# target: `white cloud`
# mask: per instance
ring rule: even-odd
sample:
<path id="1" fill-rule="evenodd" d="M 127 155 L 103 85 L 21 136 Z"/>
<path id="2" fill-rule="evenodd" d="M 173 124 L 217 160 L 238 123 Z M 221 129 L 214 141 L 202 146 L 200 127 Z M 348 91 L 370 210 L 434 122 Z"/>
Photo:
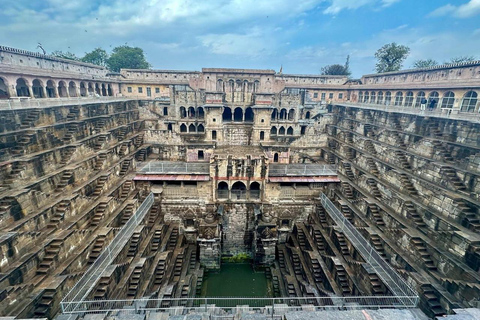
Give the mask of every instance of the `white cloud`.
<path id="1" fill-rule="evenodd" d="M 428 16 L 437 17 L 451 15 L 458 18 L 467 18 L 475 16 L 480 14 L 480 0 L 470 0 L 467 3 L 457 6 L 450 4 L 440 7 L 431 12 Z"/>
<path id="2" fill-rule="evenodd" d="M 349 9 L 353 10 L 361 7 L 367 5 L 374 5 L 379 4 L 382 8 L 388 7 L 402 0 L 330 0 L 330 6 L 325 9 L 324 12 L 326 14 L 330 14 L 334 15 L 340 12 L 345 9 Z"/>

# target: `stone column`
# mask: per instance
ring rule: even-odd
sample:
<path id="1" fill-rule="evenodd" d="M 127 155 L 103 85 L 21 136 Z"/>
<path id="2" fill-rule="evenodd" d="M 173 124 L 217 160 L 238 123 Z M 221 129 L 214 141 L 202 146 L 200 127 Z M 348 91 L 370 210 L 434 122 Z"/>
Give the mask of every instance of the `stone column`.
<path id="1" fill-rule="evenodd" d="M 43 98 L 47 98 L 48 97 L 47 94 L 46 87 L 41 87 L 41 90 Z"/>
<path id="2" fill-rule="evenodd" d="M 54 95 L 56 99 L 57 98 L 59 97 L 58 87 L 56 86 L 53 87 L 54 91 Z"/>
<path id="3" fill-rule="evenodd" d="M 35 98 L 33 91 L 33 87 L 28 85 L 27 83 L 28 93 L 29 91 L 29 97 L 31 98 Z"/>

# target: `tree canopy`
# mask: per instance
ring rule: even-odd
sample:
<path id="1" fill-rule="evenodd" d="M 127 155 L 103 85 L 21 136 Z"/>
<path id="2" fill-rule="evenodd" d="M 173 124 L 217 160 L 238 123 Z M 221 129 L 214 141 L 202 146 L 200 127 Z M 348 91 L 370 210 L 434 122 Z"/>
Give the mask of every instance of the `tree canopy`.
<path id="1" fill-rule="evenodd" d="M 471 62 L 476 60 L 474 56 L 460 56 L 452 58 L 450 60 L 445 62 L 445 64 L 453 64 L 458 63 Z"/>
<path id="2" fill-rule="evenodd" d="M 321 74 L 324 75 L 344 75 L 348 76 L 352 73 L 351 72 L 349 68 L 349 61 L 350 57 L 348 55 L 346 59 L 345 65 L 335 64 L 325 66 L 321 68 Z"/>
<path id="3" fill-rule="evenodd" d="M 86 55 L 80 59 L 83 63 L 84 62 L 95 64 L 101 66 L 107 66 L 107 62 L 108 56 L 107 52 L 103 49 L 99 48 L 97 48 L 92 51 L 88 53 L 84 54 Z"/>
<path id="4" fill-rule="evenodd" d="M 136 47 L 132 47 L 125 45 L 120 46 L 116 47 L 112 50 L 112 53 L 106 62 L 108 67 L 111 71 L 119 72 L 121 68 L 136 69 L 147 69 L 152 66 L 147 62 L 142 48 Z"/>
<path id="5" fill-rule="evenodd" d="M 75 54 L 68 51 L 64 52 L 60 50 L 55 50 L 49 55 L 56 57 L 70 60 L 74 60 L 78 61 L 79 59 Z"/>
<path id="6" fill-rule="evenodd" d="M 405 60 L 408 55 L 410 51 L 409 47 L 403 45 L 399 45 L 394 42 L 389 44 L 385 44 L 383 47 L 376 51 L 375 56 L 377 58 L 376 71 L 379 73 L 384 72 L 397 71 L 401 69 L 403 61 Z"/>
<path id="7" fill-rule="evenodd" d="M 416 60 L 413 64 L 413 68 L 418 69 L 418 68 L 422 68 L 433 67 L 439 65 L 439 64 L 436 60 L 430 59 L 418 59 L 420 60 Z"/>

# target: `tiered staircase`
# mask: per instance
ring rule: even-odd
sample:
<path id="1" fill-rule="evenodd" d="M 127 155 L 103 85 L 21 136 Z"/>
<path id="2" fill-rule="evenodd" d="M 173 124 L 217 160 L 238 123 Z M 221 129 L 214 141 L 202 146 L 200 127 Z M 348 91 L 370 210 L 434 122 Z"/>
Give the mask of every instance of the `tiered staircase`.
<path id="1" fill-rule="evenodd" d="M 422 218 L 418 213 L 414 205 L 411 201 L 406 201 L 405 203 L 405 207 L 407 214 L 407 218 L 411 218 L 416 225 L 417 227 L 422 228 L 426 227 L 426 225 Z"/>
<path id="2" fill-rule="evenodd" d="M 95 241 L 95 242 L 89 256 L 88 265 L 93 264 L 98 257 L 101 253 L 105 244 L 106 238 L 106 236 L 104 235 L 99 235 Z"/>
<path id="3" fill-rule="evenodd" d="M 59 182 L 56 186 L 56 187 L 55 191 L 57 192 L 64 191 L 64 189 L 70 182 L 73 176 L 73 170 L 65 170 L 62 175 Z"/>
<path id="4" fill-rule="evenodd" d="M 63 137 L 63 141 L 66 143 L 70 143 L 75 135 L 75 134 L 78 129 L 77 125 L 75 124 L 68 124 L 67 126 L 67 130 L 64 135 Z"/>
<path id="5" fill-rule="evenodd" d="M 120 172 L 120 176 L 122 176 L 126 174 L 129 169 L 131 161 L 130 159 L 125 159 L 122 163 Z"/>
<path id="6" fill-rule="evenodd" d="M 325 246 L 323 237 L 320 231 L 318 230 L 314 230 L 314 232 L 313 237 L 316 244 L 317 249 L 319 252 L 320 253 L 325 253 Z"/>
<path id="7" fill-rule="evenodd" d="M 46 275 L 54 263 L 57 258 L 64 240 L 57 239 L 53 239 L 45 249 L 45 255 L 42 261 L 39 265 L 36 272 L 39 275 Z"/>
<path id="8" fill-rule="evenodd" d="M 135 157 L 137 161 L 145 161 L 147 157 L 147 150 L 144 148 L 140 149 L 136 154 Z"/>
<path id="9" fill-rule="evenodd" d="M 80 108 L 77 106 L 73 106 L 75 107 L 71 107 L 69 111 L 70 111 L 67 115 L 67 121 L 73 121 L 79 119 L 80 113 Z"/>
<path id="10" fill-rule="evenodd" d="M 97 183 L 94 190 L 92 194 L 93 197 L 97 197 L 101 195 L 103 189 L 107 180 L 108 180 L 108 176 L 102 176 L 97 179 Z"/>
<path id="11" fill-rule="evenodd" d="M 343 256 L 349 256 L 350 254 L 350 253 L 345 237 L 343 233 L 335 231 L 335 235 L 338 242 L 338 245 L 341 252 Z"/>
<path id="12" fill-rule="evenodd" d="M 355 177 L 352 170 L 351 165 L 349 162 L 342 162 L 342 165 L 344 169 L 346 175 L 348 179 L 353 180 L 354 180 Z"/>
<path id="13" fill-rule="evenodd" d="M 73 154 L 76 150 L 76 147 L 74 146 L 69 146 L 62 150 L 61 159 L 59 163 L 62 165 L 66 165 L 71 158 Z"/>
<path id="14" fill-rule="evenodd" d="M 373 140 L 365 140 L 364 144 L 365 150 L 369 153 L 373 155 L 377 154 L 376 150 L 372 141 Z"/>
<path id="15" fill-rule="evenodd" d="M 345 204 L 342 204 L 340 208 L 341 208 L 341 211 L 345 218 L 351 222 L 353 221 L 353 216 L 351 210 L 349 206 Z"/>
<path id="16" fill-rule="evenodd" d="M 343 295 L 349 295 L 351 292 L 348 281 L 348 277 L 347 273 L 345 269 L 342 265 L 338 264 L 336 264 L 335 263 L 337 285 L 338 284 L 341 290 Z"/>
<path id="17" fill-rule="evenodd" d="M 118 150 L 118 154 L 120 157 L 124 157 L 127 153 L 128 148 L 128 144 L 124 143 L 120 146 L 119 152 Z"/>
<path id="18" fill-rule="evenodd" d="M 342 182 L 341 184 L 343 193 L 347 199 L 351 200 L 354 199 L 353 191 L 351 186 L 350 184 L 346 182 Z"/>
<path id="19" fill-rule="evenodd" d="M 119 192 L 119 198 L 120 200 L 124 200 L 127 199 L 130 192 L 131 191 L 133 182 L 129 180 L 130 181 L 126 181 L 122 186 Z"/>
<path id="20" fill-rule="evenodd" d="M 131 275 L 129 280 L 127 292 L 127 296 L 130 298 L 134 298 L 136 295 L 140 284 L 140 280 L 142 275 L 142 267 L 140 266 L 136 266 L 133 271 Z"/>
<path id="21" fill-rule="evenodd" d="M 143 146 L 144 140 L 144 135 L 142 134 L 143 135 L 139 135 L 134 138 L 134 143 L 135 147 L 139 148 L 142 144 Z"/>
<path id="22" fill-rule="evenodd" d="M 382 195 L 377 185 L 377 182 L 372 178 L 368 178 L 366 181 L 366 182 L 369 187 L 371 192 L 375 198 L 381 198 L 382 196 Z"/>
<path id="23" fill-rule="evenodd" d="M 162 233 L 161 229 L 156 229 L 152 238 L 151 251 L 153 252 L 157 252 L 161 243 L 162 238 L 161 237 Z"/>
<path id="24" fill-rule="evenodd" d="M 444 145 L 444 144 L 437 140 L 431 140 L 433 147 L 434 145 L 434 150 L 437 151 L 446 162 L 454 162 L 454 159 L 451 154 Z"/>
<path id="25" fill-rule="evenodd" d="M 399 179 L 404 190 L 411 196 L 418 196 L 418 193 L 416 189 L 410 179 L 408 175 L 404 173 L 399 173 Z"/>
<path id="26" fill-rule="evenodd" d="M 382 215 L 379 210 L 378 206 L 375 204 L 370 203 L 368 206 L 373 220 L 377 226 L 381 227 L 385 226 L 385 222 L 383 220 Z"/>
<path id="27" fill-rule="evenodd" d="M 440 303 L 440 302 L 437 295 L 430 284 L 426 284 L 421 286 L 421 292 L 425 298 L 427 304 L 429 308 L 432 312 L 434 317 L 441 317 L 447 314 L 445 310 Z"/>
<path id="28" fill-rule="evenodd" d="M 127 257 L 135 257 L 138 247 L 140 240 L 140 234 L 139 232 L 135 232 L 132 236 L 130 243 L 129 249 L 127 255 Z"/>
<path id="29" fill-rule="evenodd" d="M 134 212 L 134 205 L 132 204 L 128 204 L 123 211 L 123 212 L 120 223 L 121 226 L 124 226 L 127 222 L 132 216 Z"/>
<path id="30" fill-rule="evenodd" d="M 411 242 L 420 255 L 424 265 L 428 270 L 432 271 L 436 271 L 437 269 L 432 259 L 430 254 L 429 254 L 425 245 L 424 241 L 417 237 L 411 237 Z"/>
<path id="31" fill-rule="evenodd" d="M 94 293 L 94 299 L 99 300 L 105 300 L 107 297 L 108 292 L 108 288 L 110 284 L 110 277 L 101 277 Z"/>
<path id="32" fill-rule="evenodd" d="M 386 258 L 386 255 L 381 238 L 376 234 L 372 234 L 370 237 L 370 242 L 373 246 L 375 250 L 378 254 L 384 258 Z"/>
<path id="33" fill-rule="evenodd" d="M 367 159 L 366 157 L 366 162 L 369 169 L 372 174 L 377 175 L 379 174 L 379 171 L 373 159 L 374 158 L 369 157 Z"/>
<path id="34" fill-rule="evenodd" d="M 386 289 L 379 278 L 378 278 L 377 274 L 373 273 L 375 274 L 369 274 L 369 277 L 370 283 L 372 287 L 372 293 L 373 295 L 377 295 L 384 296 L 386 293 Z"/>
<path id="35" fill-rule="evenodd" d="M 164 259 L 160 259 L 155 270 L 155 276 L 154 285 L 157 286 L 161 285 L 163 279 L 165 275 L 166 267 L 166 262 Z"/>
<path id="36" fill-rule="evenodd" d="M 44 293 L 42 295 L 39 301 L 36 305 L 34 312 L 35 317 L 38 318 L 49 318 L 49 312 L 54 302 L 54 297 L 56 293 L 57 292 L 53 289 L 46 289 Z"/>
<path id="37" fill-rule="evenodd" d="M 93 169 L 97 171 L 101 169 L 107 157 L 107 154 L 105 153 L 100 153 L 96 159 L 95 165 Z"/>
<path id="38" fill-rule="evenodd" d="M 455 169 L 451 167 L 442 167 L 440 172 L 444 175 L 457 191 L 466 191 L 466 187 L 464 183 L 458 176 Z"/>
<path id="39" fill-rule="evenodd" d="M 395 150 L 394 152 L 399 162 L 401 167 L 406 170 L 410 170 L 411 168 L 410 164 L 407 159 L 404 152 L 403 152 L 399 150 Z"/>
<path id="40" fill-rule="evenodd" d="M 40 114 L 40 110 L 38 109 L 31 109 L 27 114 L 21 121 L 20 129 L 24 129 L 35 126 L 35 122 L 39 119 Z"/>
<path id="41" fill-rule="evenodd" d="M 31 144 L 34 135 L 32 134 L 24 134 L 18 138 L 13 148 L 11 148 L 11 153 L 15 156 L 24 154 L 24 153 L 27 149 L 29 144 Z"/>
<path id="42" fill-rule="evenodd" d="M 90 227 L 94 227 L 98 226 L 103 219 L 105 215 L 105 212 L 107 208 L 108 204 L 105 202 L 101 202 L 96 206 L 94 215 L 92 218 L 90 225 Z"/>
<path id="43" fill-rule="evenodd" d="M 55 228 L 64 220 L 66 211 L 68 210 L 70 202 L 69 200 L 63 200 L 57 204 L 54 208 L 54 213 L 52 217 L 47 225 L 48 228 Z"/>
<path id="44" fill-rule="evenodd" d="M 301 277 L 303 273 L 301 264 L 300 259 L 298 254 L 294 252 L 292 252 L 291 257 L 292 264 L 294 271 L 295 275 Z"/>
<path id="45" fill-rule="evenodd" d="M 461 224 L 466 227 L 472 230 L 477 232 L 480 231 L 480 220 L 477 214 L 474 210 L 475 210 L 474 207 L 470 206 L 465 200 L 461 199 L 456 199 L 455 202 L 456 203 L 459 210 L 460 210 Z"/>
<path id="46" fill-rule="evenodd" d="M 179 231 L 177 227 L 174 227 L 171 232 L 167 247 L 168 250 L 174 250 L 177 244 L 179 235 Z"/>

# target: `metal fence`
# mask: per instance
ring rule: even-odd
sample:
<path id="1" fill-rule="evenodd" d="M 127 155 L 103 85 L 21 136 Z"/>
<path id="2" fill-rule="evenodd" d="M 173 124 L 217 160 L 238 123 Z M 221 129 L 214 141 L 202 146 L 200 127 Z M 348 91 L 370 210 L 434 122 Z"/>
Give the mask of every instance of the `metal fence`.
<path id="1" fill-rule="evenodd" d="M 180 173 L 191 174 L 209 174 L 209 163 L 195 163 L 181 162 L 159 161 L 153 161 L 146 163 L 143 167 L 139 168 L 137 172 L 144 174 L 176 174 Z"/>
<path id="2" fill-rule="evenodd" d="M 123 97 L 113 97 L 109 96 L 105 97 L 82 97 L 60 98 L 40 98 L 34 99 L 26 97 L 22 98 L 9 99 L 5 100 L 0 100 L 0 110 L 26 109 L 33 108 L 41 108 L 61 106 L 78 105 L 89 104 L 93 103 L 106 102 L 117 102 L 130 100 L 134 100 L 134 99 Z"/>
<path id="3" fill-rule="evenodd" d="M 337 167 L 334 165 L 305 164 L 304 164 L 269 164 L 269 176 L 326 176 L 337 175 Z"/>
<path id="4" fill-rule="evenodd" d="M 82 277 L 68 293 L 64 298 L 61 303 L 62 312 L 67 313 L 75 312 L 78 308 L 82 308 L 81 304 L 86 298 L 95 285 L 102 274 L 124 247 L 132 236 L 135 229 L 140 223 L 153 205 L 154 199 L 153 193 L 150 193 L 138 208 L 132 217 L 128 221 L 107 247 L 103 251 Z"/>
<path id="5" fill-rule="evenodd" d="M 425 116 L 431 116 L 449 119 L 463 120 L 473 122 L 480 122 L 480 114 L 471 112 L 464 112 L 457 110 L 453 110 L 449 108 L 438 109 L 428 110 L 423 110 L 419 108 L 400 106 L 369 103 L 338 102 L 334 105 L 355 107 L 363 109 L 384 111 L 416 115 Z"/>
<path id="6" fill-rule="evenodd" d="M 382 281 L 390 290 L 394 296 L 406 298 L 402 301 L 409 305 L 416 305 L 418 298 L 417 291 L 408 284 L 377 252 L 361 234 L 345 217 L 333 203 L 328 198 L 323 192 L 320 196 L 321 203 L 327 212 L 336 223 L 344 234 L 365 260 L 372 268 Z"/>
<path id="7" fill-rule="evenodd" d="M 170 298 L 166 299 L 154 298 L 147 298 L 123 300 L 99 300 L 65 303 L 64 314 L 84 313 L 131 312 L 140 313 L 145 311 L 164 312 L 179 315 L 194 312 L 205 312 L 211 314 L 235 314 L 239 312 L 253 312 L 267 314 L 282 314 L 286 312 L 304 310 L 302 306 L 308 305 L 312 311 L 329 310 L 381 309 L 386 308 L 413 308 L 417 306 L 411 303 L 412 297 L 372 296 L 360 296 L 338 297 L 288 297 L 276 298 L 254 297 L 225 297 L 185 298 Z"/>

